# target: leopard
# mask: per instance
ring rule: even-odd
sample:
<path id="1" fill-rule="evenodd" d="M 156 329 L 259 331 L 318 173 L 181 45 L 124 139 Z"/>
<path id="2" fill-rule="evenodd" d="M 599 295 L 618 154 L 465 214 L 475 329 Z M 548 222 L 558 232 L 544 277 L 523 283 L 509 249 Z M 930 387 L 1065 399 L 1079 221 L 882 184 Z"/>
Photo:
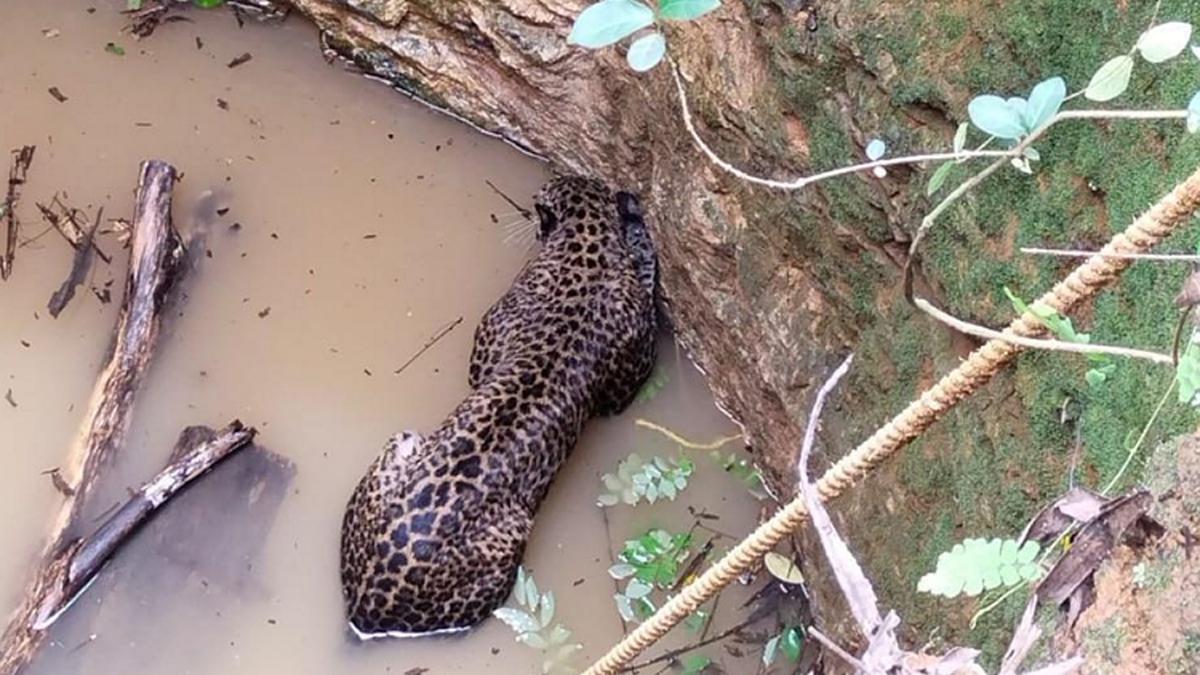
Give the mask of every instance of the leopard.
<path id="1" fill-rule="evenodd" d="M 488 618 L 510 596 L 539 507 L 590 418 L 616 415 L 630 405 L 650 374 L 655 363 L 659 312 L 656 297 L 658 262 L 640 203 L 633 192 L 614 191 L 598 179 L 569 174 L 547 181 L 535 198 L 537 250 L 500 299 L 486 311 L 476 328 L 467 373 L 469 392 L 437 428 L 427 434 L 405 429 L 391 438 L 356 486 L 345 509 L 341 532 L 341 585 L 349 626 L 359 639 L 424 636 L 468 631 Z"/>

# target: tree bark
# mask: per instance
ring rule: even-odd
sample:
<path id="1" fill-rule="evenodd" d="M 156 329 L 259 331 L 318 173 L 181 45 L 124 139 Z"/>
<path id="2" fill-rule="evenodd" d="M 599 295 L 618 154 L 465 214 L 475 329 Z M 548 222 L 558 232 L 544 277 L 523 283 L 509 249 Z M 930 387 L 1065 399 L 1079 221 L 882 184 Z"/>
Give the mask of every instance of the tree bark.
<path id="1" fill-rule="evenodd" d="M 81 543 L 73 535 L 91 491 L 100 476 L 102 468 L 121 445 L 130 422 L 135 396 L 150 364 L 163 316 L 164 307 L 175 280 L 184 248 L 170 218 L 171 191 L 177 176 L 174 167 L 154 159 L 142 163 L 136 194 L 131 243 L 131 259 L 112 354 L 98 378 L 77 438 L 59 472 L 65 486 L 64 498 L 52 520 L 40 561 L 17 610 L 12 614 L 0 642 L 0 675 L 13 675 L 26 665 L 46 634 L 39 626 L 56 608 L 70 599 L 64 581 L 72 579 L 73 561 Z"/>

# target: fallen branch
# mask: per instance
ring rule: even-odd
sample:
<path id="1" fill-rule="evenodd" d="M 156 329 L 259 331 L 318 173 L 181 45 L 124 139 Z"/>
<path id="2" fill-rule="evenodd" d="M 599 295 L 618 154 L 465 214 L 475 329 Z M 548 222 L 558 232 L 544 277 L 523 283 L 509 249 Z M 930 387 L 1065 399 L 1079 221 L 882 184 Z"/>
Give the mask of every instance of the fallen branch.
<path id="1" fill-rule="evenodd" d="M 24 184 L 28 170 L 33 160 L 36 146 L 25 146 L 13 151 L 14 158 L 10 169 L 5 200 L 2 204 L 1 214 L 6 222 L 7 238 L 4 253 L 0 260 L 0 279 L 7 280 L 11 274 L 14 262 L 19 232 L 19 221 L 16 215 L 16 206 L 19 195 L 19 187 Z"/>
<path id="2" fill-rule="evenodd" d="M 50 598 L 63 592 L 58 582 L 65 576 L 78 544 L 69 534 L 76 527 L 102 467 L 122 443 L 130 421 L 133 401 L 150 363 L 169 293 L 175 281 L 183 247 L 170 219 L 170 196 L 177 172 L 164 162 L 148 161 L 142 164 L 136 193 L 130 265 L 112 353 L 106 367 L 100 372 L 79 434 L 59 472 L 72 494 L 65 495 L 51 522 L 38 566 L 0 639 L 0 675 L 14 675 L 27 664 L 45 636 L 45 631 L 34 627 Z"/>
<path id="3" fill-rule="evenodd" d="M 237 450 L 249 444 L 256 432 L 236 420 L 218 432 L 205 439 L 185 431 L 172 455 L 177 457 L 153 479 L 146 483 L 89 536 L 69 543 L 60 555 L 66 559 L 50 568 L 55 574 L 55 578 L 46 580 L 47 591 L 34 616 L 31 629 L 41 631 L 47 629 L 68 609 L 87 587 L 104 564 L 159 507 L 195 479 Z"/>

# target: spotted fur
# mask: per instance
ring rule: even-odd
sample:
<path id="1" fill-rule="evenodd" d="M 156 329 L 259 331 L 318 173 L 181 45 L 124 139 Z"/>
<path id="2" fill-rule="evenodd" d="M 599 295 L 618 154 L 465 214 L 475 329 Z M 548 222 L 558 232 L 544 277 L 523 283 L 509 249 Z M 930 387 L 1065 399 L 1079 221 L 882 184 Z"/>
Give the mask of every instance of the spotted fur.
<path id="1" fill-rule="evenodd" d="M 436 430 L 424 437 L 408 430 L 391 439 L 350 498 L 343 521 L 341 559 L 343 593 L 351 626 L 362 637 L 419 635 L 467 630 L 489 616 L 510 594 L 538 506 L 590 417 L 618 413 L 630 403 L 651 371 L 655 355 L 655 256 L 635 197 L 627 193 L 614 194 L 600 182 L 570 176 L 548 182 L 537 197 L 539 253 L 523 268 L 513 285 L 485 315 L 476 331 L 469 371 L 471 392 Z"/>

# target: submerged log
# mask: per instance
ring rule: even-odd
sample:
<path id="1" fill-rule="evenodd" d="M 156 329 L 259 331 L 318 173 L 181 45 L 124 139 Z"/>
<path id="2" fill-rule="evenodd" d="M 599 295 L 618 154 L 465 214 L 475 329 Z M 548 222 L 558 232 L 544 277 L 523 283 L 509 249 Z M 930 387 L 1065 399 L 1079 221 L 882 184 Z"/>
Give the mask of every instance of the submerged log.
<path id="1" fill-rule="evenodd" d="M 176 177 L 175 169 L 166 163 L 152 160 L 142 163 L 135 200 L 130 263 L 112 354 L 99 375 L 78 435 L 59 472 L 65 487 L 63 500 L 52 520 L 38 566 L 0 640 L 0 675 L 12 675 L 25 666 L 45 636 L 45 629 L 36 627 L 47 618 L 40 613 L 64 594 L 63 580 L 71 578 L 71 570 L 80 542 L 71 536 L 103 467 L 123 442 L 131 417 L 135 396 L 150 364 L 170 290 L 176 280 L 183 247 L 170 218 L 171 193 Z"/>

